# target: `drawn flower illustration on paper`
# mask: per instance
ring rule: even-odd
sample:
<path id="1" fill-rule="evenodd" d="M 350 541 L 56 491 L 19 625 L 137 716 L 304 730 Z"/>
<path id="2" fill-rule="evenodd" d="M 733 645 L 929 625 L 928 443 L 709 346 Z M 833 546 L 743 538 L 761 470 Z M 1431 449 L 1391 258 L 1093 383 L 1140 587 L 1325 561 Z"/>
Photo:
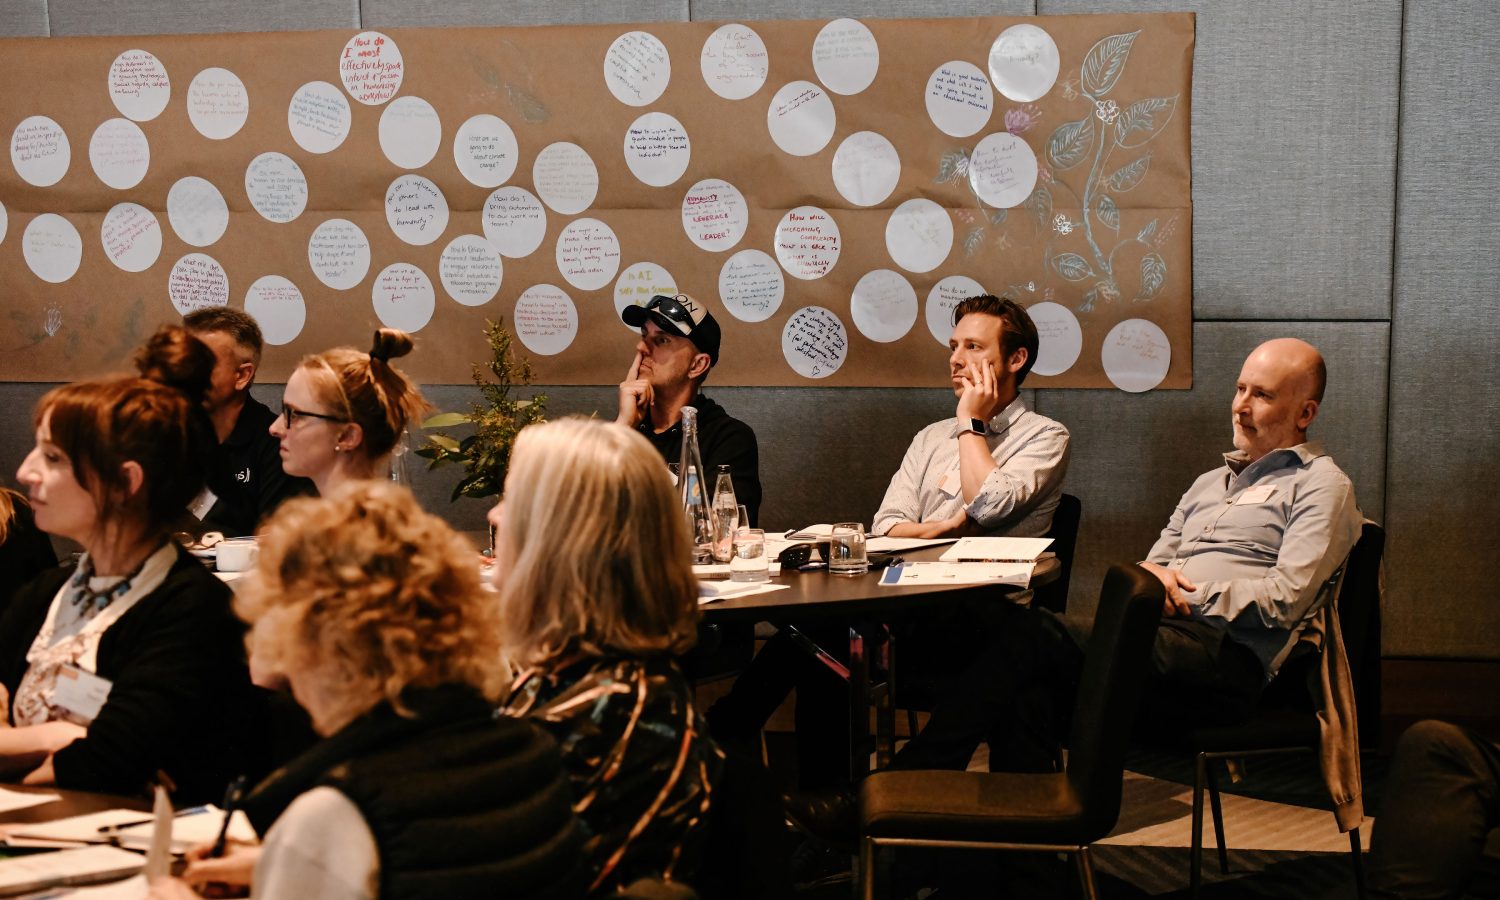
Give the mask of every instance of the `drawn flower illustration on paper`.
<path id="1" fill-rule="evenodd" d="M 1040 109 L 1034 104 L 1028 104 L 1025 106 L 1008 110 L 1004 116 L 1004 123 L 1007 131 L 1014 135 L 1019 135 L 1032 128 L 1042 116 Z"/>
<path id="2" fill-rule="evenodd" d="M 1072 232 L 1074 226 L 1071 220 L 1065 214 L 1058 214 L 1053 221 L 1053 230 L 1060 235 L 1067 235 Z"/>
<path id="3" fill-rule="evenodd" d="M 1096 111 L 1096 116 L 1107 125 L 1113 123 L 1119 114 L 1118 106 L 1114 100 L 1107 100 L 1103 101 L 1095 101 Z"/>

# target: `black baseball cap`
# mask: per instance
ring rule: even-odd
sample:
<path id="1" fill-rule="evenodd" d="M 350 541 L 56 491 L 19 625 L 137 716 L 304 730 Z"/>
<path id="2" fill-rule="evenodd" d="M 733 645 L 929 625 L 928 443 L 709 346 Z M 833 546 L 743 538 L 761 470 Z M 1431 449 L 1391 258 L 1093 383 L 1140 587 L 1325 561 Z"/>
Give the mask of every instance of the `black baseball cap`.
<path id="1" fill-rule="evenodd" d="M 686 294 L 670 296 L 659 294 L 653 296 L 645 306 L 632 305 L 625 307 L 621 314 L 622 320 L 631 327 L 642 327 L 649 318 L 663 330 L 688 338 L 700 351 L 710 356 L 711 366 L 717 363 L 721 341 L 720 326 L 705 306 Z"/>

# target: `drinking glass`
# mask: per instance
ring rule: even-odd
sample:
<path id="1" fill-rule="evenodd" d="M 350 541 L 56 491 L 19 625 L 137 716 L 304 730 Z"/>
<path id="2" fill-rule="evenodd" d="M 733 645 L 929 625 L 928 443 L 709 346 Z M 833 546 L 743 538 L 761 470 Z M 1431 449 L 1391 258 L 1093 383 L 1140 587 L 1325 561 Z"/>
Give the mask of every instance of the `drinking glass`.
<path id="1" fill-rule="evenodd" d="M 868 571 L 868 565 L 864 527 L 862 523 L 837 523 L 832 526 L 828 566 L 830 573 L 838 575 L 859 575 Z"/>
<path id="2" fill-rule="evenodd" d="M 730 570 L 730 581 L 735 582 L 769 582 L 768 560 L 766 553 L 765 533 L 763 529 L 742 527 L 735 531 L 733 539 L 733 551 L 729 560 Z"/>

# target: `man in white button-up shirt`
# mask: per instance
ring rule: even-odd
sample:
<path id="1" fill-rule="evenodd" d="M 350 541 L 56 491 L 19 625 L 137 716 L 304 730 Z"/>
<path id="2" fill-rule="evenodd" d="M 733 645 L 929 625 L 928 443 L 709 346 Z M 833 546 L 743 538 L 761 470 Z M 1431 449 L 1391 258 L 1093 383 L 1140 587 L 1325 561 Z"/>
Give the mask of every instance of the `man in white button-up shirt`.
<path id="1" fill-rule="evenodd" d="M 1068 460 L 1069 433 L 1062 425 L 1027 409 L 1018 391 L 1036 358 L 1039 342 L 1036 327 L 1024 309 L 1012 301 L 983 296 L 965 299 L 954 309 L 955 323 L 950 342 L 950 378 L 958 401 L 954 418 L 941 420 L 917 433 L 874 518 L 872 534 L 900 537 L 956 537 L 982 533 L 1038 538 L 1048 531 L 1060 498 Z"/>

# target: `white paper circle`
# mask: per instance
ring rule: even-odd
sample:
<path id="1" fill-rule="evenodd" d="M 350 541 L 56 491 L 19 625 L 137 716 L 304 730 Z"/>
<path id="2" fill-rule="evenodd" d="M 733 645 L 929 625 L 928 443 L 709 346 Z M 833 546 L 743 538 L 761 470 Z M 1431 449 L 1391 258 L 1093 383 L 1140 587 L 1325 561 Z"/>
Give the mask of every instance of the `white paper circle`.
<path id="1" fill-rule="evenodd" d="M 276 152 L 265 152 L 253 159 L 246 170 L 245 187 L 249 200 L 258 213 L 271 222 L 288 223 L 299 217 L 306 207 L 308 192 L 306 179 L 300 167 L 289 156 Z"/>
<path id="2" fill-rule="evenodd" d="M 875 206 L 888 198 L 899 182 L 901 164 L 897 150 L 889 140 L 876 132 L 862 131 L 851 135 L 843 140 L 834 154 L 832 162 L 832 177 L 836 188 L 845 199 L 856 206 Z"/>
<path id="3" fill-rule="evenodd" d="M 129 272 L 142 272 L 154 264 L 162 249 L 162 232 L 157 217 L 145 207 L 134 203 L 121 203 L 113 207 L 104 217 L 100 232 L 101 243 L 106 257 L 122 270 Z"/>
<path id="4" fill-rule="evenodd" d="M 33 115 L 21 121 L 13 132 L 11 140 L 11 161 L 19 176 L 28 183 L 40 187 L 47 187 L 57 183 L 67 171 L 71 158 L 70 145 L 65 132 L 59 124 L 47 116 Z"/>
<path id="5" fill-rule="evenodd" d="M 548 207 L 563 215 L 575 215 L 588 209 L 595 199 L 600 182 L 597 168 L 587 152 L 575 143 L 559 142 L 548 145 L 537 156 L 533 164 L 533 183 L 540 198 Z"/>
<path id="6" fill-rule="evenodd" d="M 59 215 L 48 213 L 35 216 L 27 226 L 22 237 L 22 252 L 27 265 L 38 278 L 50 283 L 62 283 L 71 278 L 77 271 L 81 262 L 83 244 L 80 234 L 71 222 Z"/>
<path id="7" fill-rule="evenodd" d="M 149 121 L 157 117 L 166 107 L 170 98 L 170 82 L 165 67 L 152 53 L 132 48 L 115 57 L 108 74 L 109 95 L 122 116 L 135 121 Z"/>
<path id="8" fill-rule="evenodd" d="M 926 109 L 934 125 L 945 134 L 956 137 L 967 137 L 980 131 L 989 120 L 993 107 L 993 92 L 987 77 L 977 66 L 965 61 L 955 60 L 939 66 L 929 78 L 925 93 Z"/>
<path id="9" fill-rule="evenodd" d="M 767 47 L 757 32 L 748 26 L 735 23 L 721 26 L 713 32 L 705 42 L 700 55 L 700 68 L 705 82 L 713 92 L 724 99 L 739 100 L 750 97 L 762 87 L 766 80 L 769 68 L 769 55 Z"/>
<path id="10" fill-rule="evenodd" d="M 816 75 L 829 90 L 842 95 L 862 93 L 873 81 L 879 69 L 879 48 L 874 36 L 864 24 L 854 19 L 845 18 L 831 21 L 821 29 L 813 45 L 812 56 Z"/>
<path id="11" fill-rule="evenodd" d="M 0 202 L 0 243 L 3 243 L 5 237 L 8 229 L 8 214 L 3 202 Z"/>
<path id="12" fill-rule="evenodd" d="M 960 275 L 952 275 L 940 279 L 929 292 L 926 303 L 925 319 L 930 332 L 940 345 L 947 347 L 953 330 L 953 310 L 961 300 L 988 293 L 983 286 L 972 278 Z"/>
<path id="13" fill-rule="evenodd" d="M 454 140 L 454 158 L 460 173 L 471 183 L 479 187 L 494 188 L 503 184 L 514 174 L 519 154 L 515 133 L 505 121 L 494 115 L 480 114 L 467 119 L 457 130 Z"/>
<path id="14" fill-rule="evenodd" d="M 627 166 L 639 181 L 654 187 L 663 187 L 675 183 L 685 172 L 689 164 L 691 153 L 689 137 L 680 122 L 672 116 L 662 112 L 649 112 L 638 118 L 627 130 L 624 145 L 624 155 Z"/>
<path id="15" fill-rule="evenodd" d="M 433 243 L 441 237 L 448 224 L 450 212 L 446 199 L 437 185 L 423 176 L 408 174 L 396 178 L 387 189 L 385 200 L 387 221 L 395 235 L 406 243 L 421 246 Z"/>
<path id="16" fill-rule="evenodd" d="M 1105 337 L 1101 350 L 1101 361 L 1106 375 L 1117 388 L 1129 392 L 1144 392 L 1156 387 L 1166 375 L 1170 364 L 1171 346 L 1166 334 L 1155 323 L 1142 319 L 1127 319 L 1115 325 Z"/>
<path id="17" fill-rule="evenodd" d="M 768 319 L 779 309 L 785 294 L 785 285 L 782 270 L 769 255 L 757 249 L 745 249 L 732 255 L 721 269 L 718 281 L 719 294 L 724 307 L 737 319 L 748 322 L 759 322 Z"/>
<path id="18" fill-rule="evenodd" d="M 214 67 L 201 70 L 191 81 L 187 94 L 187 110 L 190 121 L 198 132 L 209 139 L 222 140 L 233 136 L 244 126 L 249 112 L 249 95 L 241 79 L 228 69 Z"/>
<path id="19" fill-rule="evenodd" d="M 119 190 L 135 187 L 145 176 L 150 164 L 150 148 L 146 136 L 139 126 L 127 119 L 115 118 L 102 123 L 93 133 L 89 149 L 90 163 L 97 177 L 109 187 Z"/>
<path id="20" fill-rule="evenodd" d="M 423 270 L 413 264 L 398 262 L 390 265 L 377 274 L 372 285 L 372 304 L 377 317 L 384 326 L 414 334 L 429 323 L 435 311 L 435 291 L 429 278 Z"/>
<path id="21" fill-rule="evenodd" d="M 303 329 L 306 318 L 306 309 L 303 295 L 293 282 L 280 275 L 266 275 L 256 280 L 246 293 L 244 304 L 245 312 L 252 316 L 260 327 L 264 341 L 268 344 L 278 346 L 287 344 L 296 338 Z"/>
<path id="22" fill-rule="evenodd" d="M 911 272 L 924 273 L 936 268 L 946 260 L 952 248 L 954 236 L 952 219 L 948 211 L 934 201 L 923 198 L 915 198 L 904 202 L 891 214 L 885 229 L 886 248 L 893 260 L 903 268 Z"/>
<path id="23" fill-rule="evenodd" d="M 313 81 L 302 85 L 294 94 L 289 104 L 287 118 L 289 130 L 295 142 L 307 152 L 319 154 L 330 152 L 340 146 L 347 137 L 352 124 L 352 112 L 346 95 L 332 84 L 322 81 Z"/>
<path id="24" fill-rule="evenodd" d="M 705 179 L 692 186 L 685 194 L 681 210 L 683 225 L 689 239 L 701 249 L 711 252 L 718 252 L 732 248 L 742 239 L 748 226 L 748 208 L 743 196 L 734 186 L 720 179 Z"/>
<path id="25" fill-rule="evenodd" d="M 799 375 L 809 378 L 824 378 L 836 372 L 846 360 L 848 349 L 848 336 L 844 324 L 833 311 L 817 306 L 806 306 L 793 313 L 783 328 L 781 342 L 783 355 L 790 367 Z"/>
<path id="26" fill-rule="evenodd" d="M 572 300 L 562 289 L 550 284 L 537 284 L 524 291 L 517 300 L 512 318 L 517 336 L 529 351 L 542 355 L 554 355 L 566 349 L 576 337 L 579 323 L 577 310 Z"/>
<path id="27" fill-rule="evenodd" d="M 795 156 L 808 156 L 821 151 L 831 139 L 836 127 L 836 114 L 831 98 L 821 87 L 806 81 L 794 81 L 782 87 L 774 96 L 767 110 L 767 125 L 772 139 L 782 151 Z"/>
<path id="28" fill-rule="evenodd" d="M 175 182 L 168 194 L 166 207 L 169 223 L 179 238 L 191 246 L 202 247 L 211 245 L 222 237 L 229 223 L 229 209 L 221 192 L 210 182 L 198 176 L 187 176 Z"/>
<path id="29" fill-rule="evenodd" d="M 188 253 L 175 263 L 168 276 L 168 294 L 173 305 L 181 315 L 185 315 L 200 309 L 226 306 L 229 298 L 229 283 L 226 272 L 217 260 L 203 253 Z"/>
<path id="30" fill-rule="evenodd" d="M 968 166 L 968 177 L 972 189 L 984 202 L 999 208 L 1012 208 L 1025 201 L 1032 194 L 1038 175 L 1038 166 L 1035 153 L 1023 139 L 1006 131 L 985 136 L 976 147 Z"/>
<path id="31" fill-rule="evenodd" d="M 824 276 L 836 265 L 841 251 L 841 234 L 836 222 L 825 210 L 810 206 L 802 206 L 787 212 L 779 222 L 775 234 L 775 252 L 778 261 L 788 274 L 803 280 L 813 280 Z"/>
<path id="32" fill-rule="evenodd" d="M 348 290 L 360 284 L 369 272 L 371 261 L 371 248 L 365 233 L 351 221 L 335 218 L 321 223 L 313 232 L 308 243 L 308 259 L 310 268 L 321 283 L 334 290 Z"/>
<path id="33" fill-rule="evenodd" d="M 387 102 L 399 91 L 404 75 L 404 62 L 399 48 L 387 35 L 367 30 L 355 36 L 346 44 L 339 61 L 340 74 L 343 85 L 353 99 L 365 105 L 377 105 Z"/>
<path id="34" fill-rule="evenodd" d="M 851 316 L 856 328 L 866 337 L 875 342 L 888 343 L 898 340 L 909 332 L 916 321 L 918 310 L 918 300 L 915 290 L 904 276 L 890 269 L 878 269 L 865 274 L 856 284 L 850 298 Z"/>
<path id="35" fill-rule="evenodd" d="M 653 262 L 638 262 L 627 267 L 615 282 L 614 293 L 614 304 L 617 315 L 622 313 L 628 306 L 645 306 L 654 295 L 675 296 L 678 292 L 675 280 L 665 268 Z M 633 327 L 626 325 L 631 331 L 637 331 Z"/>
<path id="36" fill-rule="evenodd" d="M 600 289 L 612 282 L 618 272 L 621 258 L 620 244 L 613 230 L 604 222 L 589 217 L 573 221 L 563 228 L 556 245 L 556 261 L 559 271 L 570 285 L 581 290 L 590 291 Z"/>
<path id="37" fill-rule="evenodd" d="M 1004 30 L 992 45 L 989 55 L 989 73 L 996 89 L 1012 101 L 1027 102 L 1041 99 L 1055 84 L 1060 68 L 1060 54 L 1054 39 L 1042 28 L 1029 24 L 1017 24 Z"/>
<path id="38" fill-rule="evenodd" d="M 400 168 L 411 169 L 421 168 L 433 159 L 441 145 L 441 124 L 437 111 L 424 99 L 409 95 L 397 98 L 382 112 L 378 132 L 380 146 L 387 159 Z"/>
<path id="39" fill-rule="evenodd" d="M 487 198 L 483 213 L 483 230 L 486 237 L 504 257 L 519 258 L 528 256 L 540 246 L 546 231 L 546 210 L 534 194 L 521 187 L 512 186 L 496 190 Z"/>
<path id="40" fill-rule="evenodd" d="M 491 243 L 479 235 L 467 234 L 456 238 L 444 248 L 439 265 L 440 280 L 449 296 L 463 306 L 478 306 L 487 303 L 498 293 L 503 278 L 503 264 L 501 256 Z"/>
<path id="41" fill-rule="evenodd" d="M 1037 356 L 1031 371 L 1041 376 L 1051 376 L 1060 374 L 1072 367 L 1080 355 L 1082 347 L 1082 333 L 1080 323 L 1072 311 L 1057 303 L 1048 301 L 1035 304 L 1027 310 L 1038 331 L 1039 345 Z"/>
<path id="42" fill-rule="evenodd" d="M 605 55 L 603 70 L 606 85 L 615 98 L 626 105 L 639 107 L 651 104 L 662 95 L 670 79 L 670 58 L 666 46 L 652 34 L 642 31 L 632 31 L 621 35 L 611 45 Z"/>

